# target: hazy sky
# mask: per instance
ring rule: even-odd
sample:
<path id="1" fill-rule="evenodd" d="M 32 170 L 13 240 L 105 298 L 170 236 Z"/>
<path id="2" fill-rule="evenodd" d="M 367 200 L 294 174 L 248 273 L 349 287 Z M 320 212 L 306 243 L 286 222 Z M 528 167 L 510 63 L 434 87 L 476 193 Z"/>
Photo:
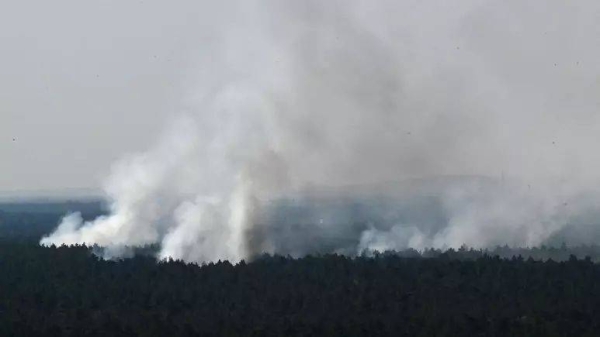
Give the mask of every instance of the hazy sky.
<path id="1" fill-rule="evenodd" d="M 31 191 L 97 188 L 110 168 L 110 163 L 126 153 L 147 149 L 155 139 L 167 117 L 181 108 L 187 72 L 192 64 L 193 55 L 200 50 L 198 41 L 202 38 L 202 6 L 193 1 L 77 1 L 73 0 L 45 1 L 13 1 L 1 0 L 0 5 L 0 192 L 23 190 Z"/>
<path id="2" fill-rule="evenodd" d="M 207 70 L 211 61 L 203 58 L 218 29 L 224 30 L 239 24 L 243 16 L 228 15 L 230 9 L 246 2 L 173 1 L 75 0 L 40 1 L 0 1 L 0 191 L 43 191 L 97 188 L 110 171 L 111 163 L 128 153 L 142 151 L 152 147 L 169 117 L 186 109 L 186 101 L 197 87 L 199 64 Z M 597 1 L 515 1 L 465 0 L 449 6 L 443 1 L 427 3 L 408 1 L 363 2 L 362 12 L 375 31 L 381 19 L 383 27 L 399 27 L 386 35 L 390 40 L 414 41 L 407 48 L 407 58 L 418 56 L 416 72 L 406 65 L 410 85 L 418 87 L 421 82 L 438 83 L 436 93 L 443 96 L 444 88 L 457 88 L 463 78 L 469 100 L 493 98 L 498 111 L 491 125 L 506 158 L 498 159 L 502 163 L 520 162 L 526 172 L 537 172 L 538 168 L 562 167 L 561 161 L 569 161 L 568 167 L 588 167 L 591 175 L 600 161 L 594 145 L 597 139 L 599 95 L 600 7 Z M 288 8 L 303 19 L 293 25 L 273 19 L 273 30 L 283 27 L 282 34 L 292 34 L 285 27 L 297 27 L 302 32 L 311 31 L 303 23 L 306 7 L 296 2 Z M 499 85 L 471 85 L 477 79 L 479 75 Z M 241 28 L 233 41 L 247 43 Z M 452 65 L 445 74 L 435 66 L 445 63 Z M 444 32 L 449 27 L 458 28 L 457 34 Z M 582 155 L 581 144 L 586 144 L 587 155 Z M 496 156 L 497 151 L 488 151 L 487 156 Z M 532 154 L 541 157 L 538 161 L 531 160 Z M 325 18 L 335 17 L 322 11 Z M 511 144 L 503 147 L 501 140 Z"/>

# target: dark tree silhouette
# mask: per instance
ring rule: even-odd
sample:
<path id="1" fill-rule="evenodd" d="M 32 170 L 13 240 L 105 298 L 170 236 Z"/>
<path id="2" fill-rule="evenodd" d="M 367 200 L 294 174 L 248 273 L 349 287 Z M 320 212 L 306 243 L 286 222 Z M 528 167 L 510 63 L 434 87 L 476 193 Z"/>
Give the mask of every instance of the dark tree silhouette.
<path id="1" fill-rule="evenodd" d="M 0 334 L 4 336 L 277 336 L 358 336 L 373 335 L 406 336 L 599 336 L 600 326 L 596 318 L 600 302 L 600 266 L 587 259 L 572 258 L 562 262 L 516 258 L 508 259 L 486 255 L 473 258 L 458 258 L 458 251 L 442 253 L 436 258 L 402 257 L 397 254 L 378 254 L 374 257 L 312 256 L 296 259 L 274 256 L 263 256 L 250 263 L 243 262 L 236 265 L 223 261 L 200 266 L 172 260 L 158 263 L 152 256 L 140 256 L 119 261 L 105 261 L 93 254 L 90 248 L 83 246 L 43 248 L 32 243 L 6 242 L 0 242 Z"/>

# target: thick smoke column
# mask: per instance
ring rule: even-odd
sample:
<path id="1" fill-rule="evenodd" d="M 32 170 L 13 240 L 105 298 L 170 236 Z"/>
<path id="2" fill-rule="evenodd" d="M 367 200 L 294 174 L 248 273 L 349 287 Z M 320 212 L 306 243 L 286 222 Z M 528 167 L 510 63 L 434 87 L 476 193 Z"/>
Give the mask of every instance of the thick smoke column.
<path id="1" fill-rule="evenodd" d="M 123 247 L 159 243 L 161 256 L 200 262 L 221 259 L 239 260 L 264 252 L 298 255 L 314 252 L 336 252 L 352 254 L 368 249 L 511 245 L 538 245 L 571 226 L 590 225 L 596 211 L 600 153 L 594 149 L 600 131 L 599 68 L 600 4 L 594 1 L 549 1 L 541 5 L 519 1 L 472 1 L 458 3 L 328 1 L 230 3 L 210 9 L 198 62 L 197 83 L 191 91 L 187 110 L 170 128 L 151 151 L 117 162 L 105 188 L 111 204 L 110 215 L 83 224 L 79 215 L 69 215 L 42 244 L 96 244 L 107 247 L 107 255 L 123 255 Z"/>

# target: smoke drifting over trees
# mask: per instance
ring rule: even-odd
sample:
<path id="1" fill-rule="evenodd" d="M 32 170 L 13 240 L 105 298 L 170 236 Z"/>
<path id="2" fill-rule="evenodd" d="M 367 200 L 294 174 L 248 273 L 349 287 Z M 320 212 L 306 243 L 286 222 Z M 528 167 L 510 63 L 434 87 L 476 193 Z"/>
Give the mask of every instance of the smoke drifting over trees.
<path id="1" fill-rule="evenodd" d="M 592 239 L 597 211 L 600 153 L 595 148 L 600 133 L 599 102 L 600 4 L 594 1 L 565 2 L 479 1 L 446 4 L 415 1 L 379 1 L 227 2 L 207 5 L 205 30 L 198 34 L 199 53 L 196 85 L 190 88 L 187 108 L 148 152 L 125 158 L 115 165 L 104 189 L 111 203 L 110 215 L 86 223 L 76 214 L 67 215 L 54 233 L 40 242 L 45 245 L 82 243 L 106 246 L 108 256 L 123 254 L 122 247 L 160 244 L 161 256 L 200 262 L 227 259 L 237 261 L 263 252 L 298 255 L 314 252 L 358 253 L 363 250 L 469 246 L 486 247 L 502 244 L 533 247 L 561 234 L 580 244 Z"/>

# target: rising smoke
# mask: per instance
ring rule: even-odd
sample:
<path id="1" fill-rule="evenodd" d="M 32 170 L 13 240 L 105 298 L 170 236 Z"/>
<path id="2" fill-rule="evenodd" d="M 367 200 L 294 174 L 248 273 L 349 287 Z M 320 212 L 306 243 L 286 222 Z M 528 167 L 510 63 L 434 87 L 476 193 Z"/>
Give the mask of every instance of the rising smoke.
<path id="1" fill-rule="evenodd" d="M 115 165 L 104 189 L 110 201 L 110 214 L 85 223 L 77 213 L 66 216 L 55 232 L 41 241 L 43 245 L 86 243 L 107 247 L 107 256 L 123 256 L 125 246 L 160 245 L 159 259 L 169 257 L 198 262 L 226 259 L 236 261 L 265 252 L 295 255 L 319 252 L 358 253 L 364 250 L 468 246 L 485 247 L 501 244 L 531 246 L 544 243 L 572 228 L 571 241 L 589 241 L 597 211 L 600 152 L 595 150 L 600 130 L 600 62 L 600 4 L 596 1 L 569 2 L 554 0 L 544 2 L 473 0 L 456 3 L 413 1 L 312 1 L 225 2 L 217 8 L 207 5 L 208 17 L 199 47 L 197 78 L 185 110 L 150 151 L 123 159 Z"/>

